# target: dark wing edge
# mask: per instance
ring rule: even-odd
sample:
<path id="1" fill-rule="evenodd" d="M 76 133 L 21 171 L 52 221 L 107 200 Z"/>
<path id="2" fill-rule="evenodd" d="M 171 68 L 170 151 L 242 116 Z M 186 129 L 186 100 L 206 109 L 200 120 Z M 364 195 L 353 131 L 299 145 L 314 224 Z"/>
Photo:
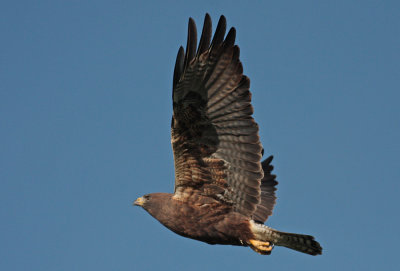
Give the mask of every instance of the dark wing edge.
<path id="1" fill-rule="evenodd" d="M 278 183 L 276 180 L 276 175 L 272 174 L 273 167 L 271 164 L 274 156 L 270 156 L 262 162 L 262 167 L 264 172 L 264 176 L 261 182 L 261 201 L 252 217 L 255 221 L 260 223 L 264 223 L 272 213 L 274 206 L 276 202 L 276 198 L 275 191 L 277 190 L 276 186 Z"/>
<path id="2" fill-rule="evenodd" d="M 202 33 L 200 40 L 199 47 L 196 55 L 194 54 L 196 50 L 197 42 L 197 32 L 196 25 L 193 19 L 189 17 L 188 30 L 188 36 L 186 48 L 186 56 L 182 46 L 179 48 L 176 60 L 173 78 L 173 93 L 184 72 L 187 68 L 189 63 L 193 60 L 194 56 L 198 57 L 207 50 L 209 49 L 212 32 L 212 23 L 211 18 L 207 12 L 205 17 L 204 22 Z"/>
<path id="3" fill-rule="evenodd" d="M 232 27 L 225 38 L 226 22 L 225 16 L 221 16 L 211 43 L 212 28 L 210 15 L 206 14 L 202 34 L 198 48 L 196 53 L 196 28 L 193 19 L 189 18 L 188 37 L 186 55 L 181 47 L 178 52 L 174 73 L 173 92 L 173 105 L 174 111 L 171 126 L 171 140 L 174 152 L 175 168 L 175 196 L 180 197 L 187 197 L 196 192 L 203 194 L 232 205 L 236 211 L 249 217 L 254 213 L 260 201 L 261 192 L 260 185 L 263 173 L 260 161 L 261 157 L 262 146 L 259 140 L 258 126 L 252 117 L 253 111 L 251 104 L 250 81 L 243 73 L 243 68 L 239 58 L 240 52 L 239 47 L 235 45 L 236 30 Z"/>

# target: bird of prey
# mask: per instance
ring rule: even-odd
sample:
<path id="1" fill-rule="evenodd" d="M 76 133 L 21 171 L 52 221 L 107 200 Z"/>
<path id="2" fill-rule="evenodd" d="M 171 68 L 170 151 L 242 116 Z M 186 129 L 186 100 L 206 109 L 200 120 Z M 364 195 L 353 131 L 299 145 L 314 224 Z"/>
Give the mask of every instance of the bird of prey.
<path id="1" fill-rule="evenodd" d="M 240 246 L 247 246 L 262 255 L 269 255 L 274 246 L 282 246 L 312 255 L 322 254 L 322 247 L 312 236 L 299 234 L 280 232 L 263 224 L 271 214 L 275 203 L 276 176 L 272 174 L 272 155 L 262 162 L 263 150 L 258 134 L 259 128 L 252 116 L 253 108 L 251 104 L 250 81 L 243 73 L 243 68 L 239 58 L 239 48 L 235 43 L 236 30 L 232 27 L 225 37 L 226 21 L 224 16 L 220 17 L 215 33 L 212 39 L 212 25 L 210 15 L 206 14 L 200 41 L 197 47 L 197 32 L 194 20 L 189 18 L 186 52 L 180 47 L 177 55 L 173 78 L 173 113 L 171 125 L 171 141 L 174 155 L 175 175 L 175 184 L 174 193 L 154 193 L 145 195 L 137 199 L 134 204 L 142 207 L 151 215 L 166 227 L 179 235 L 212 244 L 220 244 Z"/>

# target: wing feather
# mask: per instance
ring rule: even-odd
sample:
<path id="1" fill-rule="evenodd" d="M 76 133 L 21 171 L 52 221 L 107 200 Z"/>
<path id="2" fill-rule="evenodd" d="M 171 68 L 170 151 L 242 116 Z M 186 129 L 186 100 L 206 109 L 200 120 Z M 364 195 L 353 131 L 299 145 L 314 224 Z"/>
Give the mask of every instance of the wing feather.
<path id="1" fill-rule="evenodd" d="M 210 48 L 216 47 L 217 46 L 221 44 L 224 38 L 226 30 L 226 20 L 225 16 L 222 15 L 219 20 Z"/>
<path id="2" fill-rule="evenodd" d="M 191 18 L 189 18 L 188 36 L 186 50 L 185 62 L 184 66 L 186 69 L 194 57 L 196 52 L 197 42 L 197 31 L 195 23 L 193 19 Z"/>
<path id="3" fill-rule="evenodd" d="M 199 44 L 198 50 L 196 56 L 197 57 L 199 56 L 206 51 L 209 47 L 212 34 L 212 23 L 211 18 L 208 13 L 205 16 L 202 33 Z"/>
<path id="4" fill-rule="evenodd" d="M 272 211 L 276 201 L 276 194 L 275 196 L 276 187 L 275 187 L 278 183 L 274 174 L 271 174 L 273 167 L 271 164 L 273 157 L 272 155 L 262 162 L 263 172 L 264 170 L 264 176 L 261 182 L 261 201 L 253 215 L 253 219 L 261 223 L 264 223 L 272 213 Z"/>
<path id="5" fill-rule="evenodd" d="M 184 50 L 182 46 L 181 46 L 178 51 L 174 71 L 173 82 L 173 86 L 174 86 L 178 83 L 181 76 L 183 72 L 184 66 Z"/>

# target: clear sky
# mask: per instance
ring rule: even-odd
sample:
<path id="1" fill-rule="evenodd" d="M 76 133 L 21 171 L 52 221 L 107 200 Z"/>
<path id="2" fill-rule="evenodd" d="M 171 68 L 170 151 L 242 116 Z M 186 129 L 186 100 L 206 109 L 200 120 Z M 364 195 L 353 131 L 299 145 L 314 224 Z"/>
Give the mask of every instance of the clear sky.
<path id="1" fill-rule="evenodd" d="M 0 270 L 232 270 L 400 270 L 398 254 L 400 219 L 400 157 L 400 5 L 398 1 L 232 1 L 1 1 L 0 10 Z M 324 255 L 314 257 L 276 246 L 271 256 L 260 256 L 248 248 L 209 245 L 178 236 L 166 229 L 143 210 L 130 205 L 137 197 L 150 192 L 173 192 L 174 171 L 170 144 L 171 92 L 173 67 L 178 46 L 186 44 L 187 21 L 191 15 L 201 27 L 206 12 L 210 13 L 215 26 L 220 15 L 225 14 L 229 26 L 235 26 L 245 74 L 250 77 L 256 121 L 260 124 L 260 135 L 267 154 L 274 154 L 275 173 L 279 182 L 277 206 L 267 224 L 280 230 L 314 235 L 324 248 Z"/>

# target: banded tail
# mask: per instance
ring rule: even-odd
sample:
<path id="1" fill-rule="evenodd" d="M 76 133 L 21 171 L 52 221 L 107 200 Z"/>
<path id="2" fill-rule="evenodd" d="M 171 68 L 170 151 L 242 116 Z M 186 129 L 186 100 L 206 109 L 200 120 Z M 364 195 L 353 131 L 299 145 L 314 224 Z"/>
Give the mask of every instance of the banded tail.
<path id="1" fill-rule="evenodd" d="M 314 240 L 314 236 L 300 234 L 288 233 L 276 231 L 273 233 L 277 236 L 274 244 L 278 246 L 283 246 L 301 252 L 312 255 L 318 255 L 322 254 L 322 248 L 318 242 Z"/>
<path id="2" fill-rule="evenodd" d="M 251 221 L 251 229 L 258 241 L 269 242 L 277 246 L 282 246 L 304 253 L 312 255 L 318 255 L 322 254 L 322 248 L 319 243 L 315 240 L 313 236 L 300 234 L 281 232 L 261 224 Z M 261 254 L 270 254 L 268 253 L 260 253 L 260 248 L 254 247 L 253 245 L 249 245 L 252 249 Z"/>

